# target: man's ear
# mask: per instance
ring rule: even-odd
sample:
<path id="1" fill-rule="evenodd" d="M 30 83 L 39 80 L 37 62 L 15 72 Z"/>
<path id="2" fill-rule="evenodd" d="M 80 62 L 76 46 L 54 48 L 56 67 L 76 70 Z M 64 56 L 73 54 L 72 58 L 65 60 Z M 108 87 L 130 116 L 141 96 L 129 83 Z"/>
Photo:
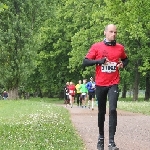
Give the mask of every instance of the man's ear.
<path id="1" fill-rule="evenodd" d="M 104 35 L 106 35 L 106 32 L 104 30 Z"/>

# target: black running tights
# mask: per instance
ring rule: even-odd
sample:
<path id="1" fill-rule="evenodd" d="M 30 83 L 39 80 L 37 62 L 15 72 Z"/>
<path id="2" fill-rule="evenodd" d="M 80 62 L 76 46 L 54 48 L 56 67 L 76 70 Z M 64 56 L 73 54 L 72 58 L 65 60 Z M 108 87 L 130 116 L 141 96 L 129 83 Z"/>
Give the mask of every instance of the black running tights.
<path id="1" fill-rule="evenodd" d="M 116 85 L 108 86 L 96 86 L 96 95 L 98 102 L 98 121 L 99 133 L 101 138 L 104 138 L 104 123 L 105 119 L 106 109 L 107 98 L 108 98 L 109 104 L 109 141 L 110 143 L 114 142 L 114 136 L 116 131 L 117 121 L 117 110 L 116 112 L 118 98 L 119 94 L 118 87 L 118 85 L 114 84 Z"/>

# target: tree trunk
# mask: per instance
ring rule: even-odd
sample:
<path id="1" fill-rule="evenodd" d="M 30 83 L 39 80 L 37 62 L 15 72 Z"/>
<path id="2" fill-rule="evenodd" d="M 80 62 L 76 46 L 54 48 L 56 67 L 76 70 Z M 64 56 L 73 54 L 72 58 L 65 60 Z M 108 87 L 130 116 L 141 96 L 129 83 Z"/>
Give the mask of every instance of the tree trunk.
<path id="1" fill-rule="evenodd" d="M 133 91 L 133 88 L 130 87 L 129 92 L 129 98 L 131 98 L 133 94 L 132 95 Z"/>
<path id="2" fill-rule="evenodd" d="M 8 99 L 13 100 L 17 100 L 19 98 L 18 93 L 18 88 L 14 88 L 16 89 L 12 89 L 8 91 Z"/>
<path id="3" fill-rule="evenodd" d="M 150 96 L 150 73 L 147 73 L 146 78 L 146 87 L 145 96 L 144 100 L 147 101 L 149 100 Z"/>
<path id="4" fill-rule="evenodd" d="M 138 100 L 138 93 L 139 87 L 138 89 L 139 84 L 140 74 L 138 71 L 138 62 L 135 66 L 135 78 L 133 88 L 133 99 L 134 101 Z"/>
<path id="5" fill-rule="evenodd" d="M 126 98 L 127 86 L 125 82 L 124 81 L 122 93 L 122 98 Z"/>

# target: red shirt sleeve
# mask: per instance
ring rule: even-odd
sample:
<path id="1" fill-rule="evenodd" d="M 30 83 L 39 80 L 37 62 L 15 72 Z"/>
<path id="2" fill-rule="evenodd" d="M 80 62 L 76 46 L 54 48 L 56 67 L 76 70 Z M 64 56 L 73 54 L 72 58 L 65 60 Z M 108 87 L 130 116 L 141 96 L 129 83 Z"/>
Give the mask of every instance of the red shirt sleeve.
<path id="1" fill-rule="evenodd" d="M 86 58 L 91 59 L 95 59 L 96 57 L 96 50 L 95 45 L 92 45 L 87 54 L 85 57 Z"/>
<path id="2" fill-rule="evenodd" d="M 127 58 L 127 55 L 126 55 L 124 47 L 122 49 L 121 59 L 123 59 Z"/>

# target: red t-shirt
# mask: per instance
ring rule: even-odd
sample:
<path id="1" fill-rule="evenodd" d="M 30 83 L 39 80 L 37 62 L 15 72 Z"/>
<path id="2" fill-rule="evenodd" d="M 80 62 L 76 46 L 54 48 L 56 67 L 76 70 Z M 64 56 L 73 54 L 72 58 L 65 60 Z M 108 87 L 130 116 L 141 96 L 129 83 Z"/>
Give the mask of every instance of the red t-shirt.
<path id="1" fill-rule="evenodd" d="M 111 62 L 106 65 L 102 64 L 103 65 L 96 65 L 96 72 L 95 79 L 96 85 L 101 86 L 108 86 L 116 84 L 118 84 L 120 80 L 119 71 L 117 67 L 117 65 L 120 60 L 121 59 L 125 59 L 127 56 L 122 45 L 117 43 L 115 46 L 108 46 L 103 43 L 105 42 L 99 42 L 92 45 L 89 51 L 85 57 L 86 58 L 90 59 L 97 60 L 101 59 L 105 57 Z"/>
<path id="2" fill-rule="evenodd" d="M 69 95 L 75 95 L 75 88 L 76 90 L 75 85 L 69 85 L 68 87 L 69 91 Z"/>

